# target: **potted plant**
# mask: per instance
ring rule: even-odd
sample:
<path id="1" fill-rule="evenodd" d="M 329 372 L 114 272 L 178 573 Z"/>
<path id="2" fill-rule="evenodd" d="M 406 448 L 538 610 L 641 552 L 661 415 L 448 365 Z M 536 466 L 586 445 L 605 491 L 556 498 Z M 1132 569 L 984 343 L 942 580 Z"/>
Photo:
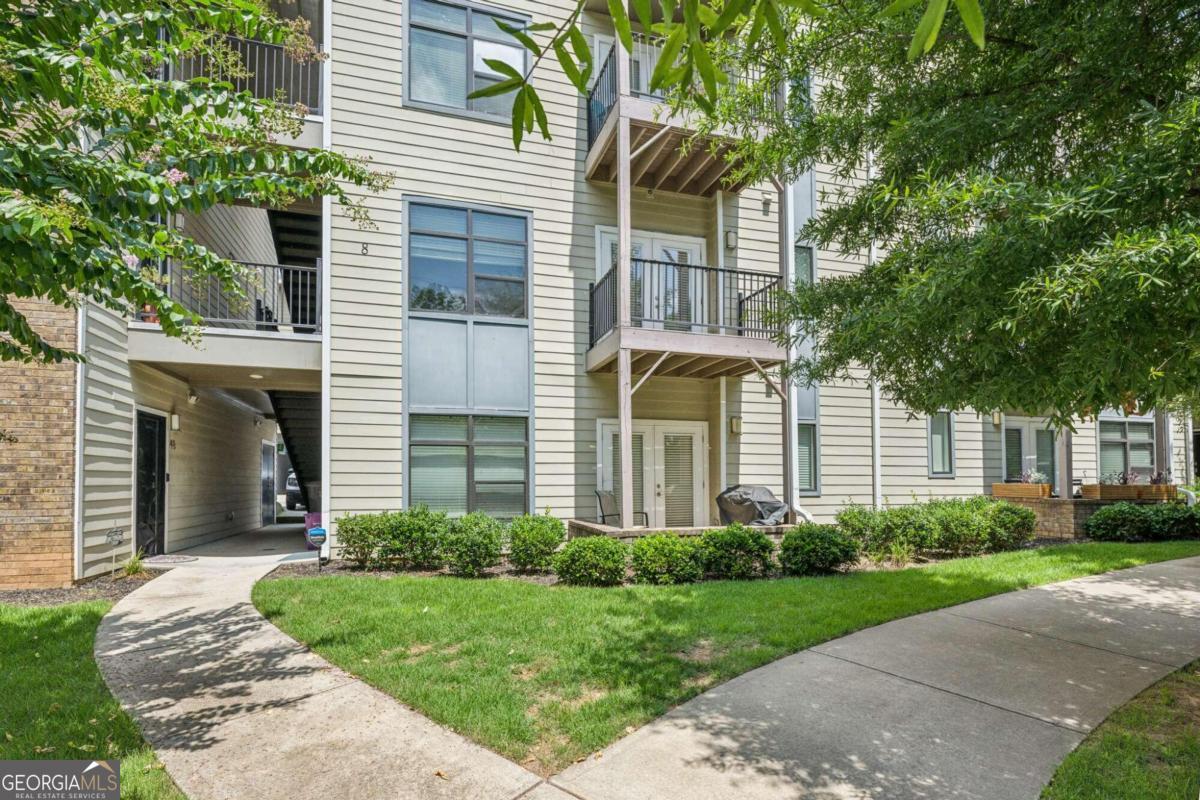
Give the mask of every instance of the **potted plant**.
<path id="1" fill-rule="evenodd" d="M 1034 469 L 1022 472 L 1018 482 L 992 483 L 992 494 L 996 497 L 1033 499 L 1048 498 L 1052 495 L 1053 485 L 1045 474 Z"/>
<path id="2" fill-rule="evenodd" d="M 1113 473 L 1102 476 L 1099 484 L 1084 484 L 1081 488 L 1082 498 L 1119 501 L 1142 500 L 1167 501 L 1173 499 L 1178 491 L 1171 479 L 1169 470 L 1149 474 L 1147 483 L 1138 484 L 1140 475 L 1135 469 L 1127 472 Z"/>

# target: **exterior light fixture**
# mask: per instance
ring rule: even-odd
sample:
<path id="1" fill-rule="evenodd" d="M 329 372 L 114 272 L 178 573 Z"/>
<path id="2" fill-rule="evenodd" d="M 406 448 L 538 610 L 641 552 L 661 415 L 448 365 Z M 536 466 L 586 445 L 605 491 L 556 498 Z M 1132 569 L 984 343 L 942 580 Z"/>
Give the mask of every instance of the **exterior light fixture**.
<path id="1" fill-rule="evenodd" d="M 263 380 L 263 375 L 258 373 L 250 373 L 248 377 L 253 380 Z"/>
<path id="2" fill-rule="evenodd" d="M 175 413 L 171 413 L 169 418 L 170 424 L 170 430 L 175 431 L 179 431 L 181 428 L 180 418 L 179 414 Z"/>
<path id="3" fill-rule="evenodd" d="M 729 416 L 729 432 L 733 435 L 741 435 L 743 419 L 741 416 Z"/>
<path id="4" fill-rule="evenodd" d="M 196 405 L 200 399 L 198 395 L 195 390 L 190 387 L 189 386 L 187 394 L 187 401 L 189 405 Z"/>
<path id="5" fill-rule="evenodd" d="M 763 216 L 769 216 L 771 208 L 771 197 L 768 193 L 764 193 L 762 199 L 762 210 Z"/>
<path id="6" fill-rule="evenodd" d="M 727 230 L 725 233 L 725 248 L 730 251 L 736 251 L 738 244 L 738 234 L 736 230 Z"/>

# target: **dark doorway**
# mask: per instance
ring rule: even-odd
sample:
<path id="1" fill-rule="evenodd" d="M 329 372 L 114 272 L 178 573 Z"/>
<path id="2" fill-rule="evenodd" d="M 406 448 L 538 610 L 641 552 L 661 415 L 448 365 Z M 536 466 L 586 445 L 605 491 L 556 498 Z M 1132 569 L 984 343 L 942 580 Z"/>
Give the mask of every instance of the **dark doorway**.
<path id="1" fill-rule="evenodd" d="M 166 499 L 166 417 L 138 410 L 136 436 L 136 547 L 146 556 L 163 554 L 165 545 Z"/>

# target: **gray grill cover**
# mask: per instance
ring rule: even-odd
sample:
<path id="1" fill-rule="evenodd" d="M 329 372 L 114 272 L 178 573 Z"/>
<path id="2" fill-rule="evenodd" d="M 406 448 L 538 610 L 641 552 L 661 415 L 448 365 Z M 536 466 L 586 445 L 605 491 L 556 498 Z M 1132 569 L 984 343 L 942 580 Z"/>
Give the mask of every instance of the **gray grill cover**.
<path id="1" fill-rule="evenodd" d="M 777 499 L 769 489 L 763 486 L 743 485 L 736 485 L 724 491 L 716 498 L 722 524 L 734 522 L 758 526 L 780 525 L 785 522 L 789 508 L 787 504 Z"/>

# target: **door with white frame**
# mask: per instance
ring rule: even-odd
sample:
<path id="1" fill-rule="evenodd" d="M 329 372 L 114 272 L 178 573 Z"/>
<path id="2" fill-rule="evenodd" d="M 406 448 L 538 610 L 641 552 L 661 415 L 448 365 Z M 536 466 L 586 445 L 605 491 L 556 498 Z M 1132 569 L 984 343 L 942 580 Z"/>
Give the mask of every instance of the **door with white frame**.
<path id="1" fill-rule="evenodd" d="M 705 241 L 700 238 L 636 230 L 631 232 L 631 282 L 632 317 L 647 328 L 682 330 L 697 330 L 709 319 L 709 290 L 704 271 L 689 268 L 704 265 Z M 617 229 L 600 226 L 597 230 L 597 281 L 616 265 L 618 257 Z"/>
<path id="2" fill-rule="evenodd" d="M 707 466 L 706 423 L 650 420 L 634 420 L 632 435 L 632 463 L 635 522 L 641 522 L 641 512 L 645 512 L 650 527 L 681 528 L 707 525 Z M 612 491 L 619 498 L 621 490 L 619 428 L 616 420 L 602 420 L 598 423 L 600 448 L 597 481 L 601 491 Z"/>
<path id="3" fill-rule="evenodd" d="M 1023 473 L 1039 472 L 1046 476 L 1046 481 L 1057 486 L 1055 440 L 1055 431 L 1048 427 L 1045 421 L 1017 417 L 1005 419 L 1003 434 L 1003 456 L 1004 478 L 1005 482 L 1020 482 Z"/>

